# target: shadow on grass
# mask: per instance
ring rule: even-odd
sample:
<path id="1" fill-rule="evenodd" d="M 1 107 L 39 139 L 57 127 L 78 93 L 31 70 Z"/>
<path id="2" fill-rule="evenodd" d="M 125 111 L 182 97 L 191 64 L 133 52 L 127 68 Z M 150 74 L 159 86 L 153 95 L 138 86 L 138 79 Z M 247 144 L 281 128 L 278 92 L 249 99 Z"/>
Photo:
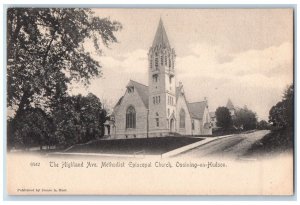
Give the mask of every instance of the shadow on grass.
<path id="1" fill-rule="evenodd" d="M 161 154 L 195 142 L 203 140 L 199 138 L 175 137 L 159 137 L 157 138 L 153 138 L 131 139 L 107 140 L 102 140 L 94 141 L 90 143 L 81 145 L 75 145 L 65 152 L 72 153 L 96 153 L 119 154 L 132 154 L 142 152 L 145 154 Z"/>

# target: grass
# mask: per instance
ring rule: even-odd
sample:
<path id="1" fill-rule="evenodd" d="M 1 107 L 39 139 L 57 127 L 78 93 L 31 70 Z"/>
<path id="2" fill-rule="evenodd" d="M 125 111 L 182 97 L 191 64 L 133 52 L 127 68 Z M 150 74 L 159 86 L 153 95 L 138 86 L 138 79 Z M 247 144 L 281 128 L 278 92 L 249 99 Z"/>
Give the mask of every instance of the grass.
<path id="1" fill-rule="evenodd" d="M 265 156 L 277 154 L 286 152 L 290 152 L 293 151 L 294 142 L 293 141 L 294 137 L 294 133 L 292 129 L 288 129 L 284 130 L 272 130 L 269 134 L 265 135 L 262 139 L 257 142 L 253 144 L 247 152 L 246 155 L 256 155 Z"/>
<path id="2" fill-rule="evenodd" d="M 176 137 L 160 137 L 156 138 L 152 138 L 130 139 L 106 140 L 99 140 L 88 143 L 89 144 L 76 145 L 66 151 L 66 152 L 81 153 L 99 153 L 122 154 L 132 154 L 136 153 L 141 152 L 145 154 L 161 154 L 192 143 L 203 140 L 198 138 Z"/>

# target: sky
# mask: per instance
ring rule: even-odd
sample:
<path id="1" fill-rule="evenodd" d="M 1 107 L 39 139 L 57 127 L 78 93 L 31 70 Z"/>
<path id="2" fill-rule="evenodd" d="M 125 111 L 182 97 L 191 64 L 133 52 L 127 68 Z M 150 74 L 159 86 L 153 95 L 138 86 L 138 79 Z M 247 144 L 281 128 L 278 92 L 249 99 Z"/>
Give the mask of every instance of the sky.
<path id="1" fill-rule="evenodd" d="M 104 48 L 101 56 L 94 51 L 91 42 L 87 41 L 84 46 L 102 66 L 102 77 L 94 78 L 88 88 L 74 82 L 70 87 L 70 93 L 75 94 L 86 94 L 91 92 L 98 96 L 104 103 L 106 107 L 112 109 L 118 100 L 125 92 L 126 86 L 130 79 L 148 85 L 148 59 L 147 54 L 153 40 L 160 18 L 163 22 L 171 45 L 176 51 L 175 70 L 177 83 L 183 82 L 186 97 L 189 102 L 201 101 L 207 97 L 210 111 L 215 111 L 217 107 L 226 105 L 228 99 L 230 98 L 235 106 L 240 107 L 246 106 L 257 113 L 258 118 L 267 120 L 270 108 L 282 99 L 283 92 L 293 81 L 293 15 L 292 10 L 286 9 L 95 9 L 95 15 L 102 17 L 108 17 L 112 20 L 119 21 L 124 28 L 116 34 L 119 43 L 111 44 L 108 48 Z"/>

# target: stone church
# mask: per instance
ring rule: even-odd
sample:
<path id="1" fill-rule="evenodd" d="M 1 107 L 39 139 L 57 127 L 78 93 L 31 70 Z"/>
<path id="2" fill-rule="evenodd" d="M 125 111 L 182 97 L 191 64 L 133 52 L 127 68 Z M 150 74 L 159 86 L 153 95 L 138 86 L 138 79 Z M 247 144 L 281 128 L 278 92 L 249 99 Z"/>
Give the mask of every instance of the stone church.
<path id="1" fill-rule="evenodd" d="M 110 120 L 105 123 L 106 127 L 105 132 L 111 139 L 142 138 L 151 137 L 190 135 L 212 135 L 211 123 L 207 100 L 199 102 L 188 102 L 185 95 L 182 83 L 176 85 L 175 50 L 171 46 L 168 39 L 162 20 L 160 20 L 154 39 L 153 43 L 148 52 L 148 86 L 138 82 L 131 80 L 127 84 L 125 93 L 118 101 L 113 110 Z"/>

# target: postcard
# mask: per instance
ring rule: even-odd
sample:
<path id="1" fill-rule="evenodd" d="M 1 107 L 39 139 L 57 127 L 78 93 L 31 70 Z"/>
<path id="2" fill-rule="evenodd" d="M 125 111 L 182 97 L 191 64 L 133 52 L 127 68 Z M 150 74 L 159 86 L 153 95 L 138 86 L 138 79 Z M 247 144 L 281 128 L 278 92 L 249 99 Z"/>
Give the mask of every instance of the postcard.
<path id="1" fill-rule="evenodd" d="M 227 8 L 206 9 L 200 8 L 76 8 L 69 8 L 10 8 L 6 9 L 7 103 L 7 138 L 6 170 L 7 191 L 9 195 L 193 195 L 198 196 L 217 195 L 294 195 L 294 189 L 294 38 L 294 8 L 231 9 Z"/>

